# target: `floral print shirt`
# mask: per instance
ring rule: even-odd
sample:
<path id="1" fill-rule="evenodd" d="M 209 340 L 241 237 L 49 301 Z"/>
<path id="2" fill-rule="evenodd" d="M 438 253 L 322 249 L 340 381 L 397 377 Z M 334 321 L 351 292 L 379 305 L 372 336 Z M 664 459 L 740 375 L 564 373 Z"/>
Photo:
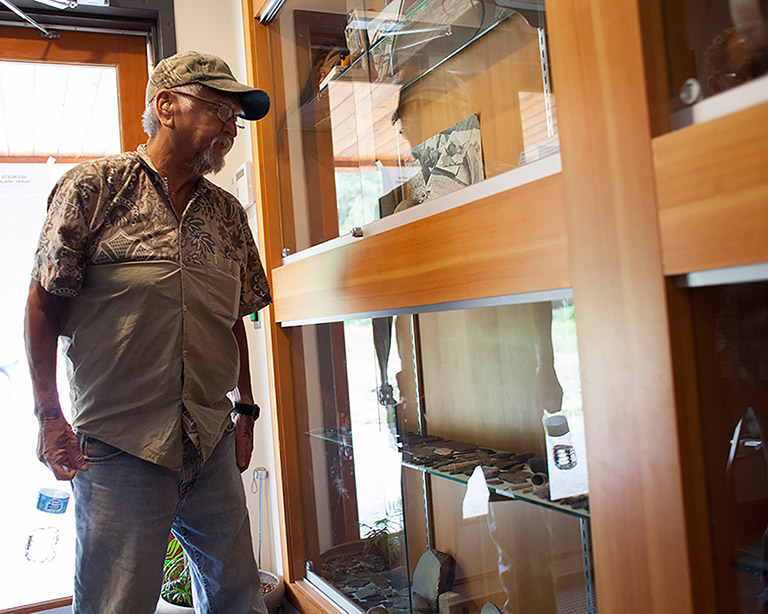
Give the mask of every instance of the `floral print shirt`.
<path id="1" fill-rule="evenodd" d="M 171 205 L 165 180 L 159 176 L 143 145 L 135 152 L 120 154 L 84 163 L 67 172 L 59 181 L 49 197 L 48 212 L 40 237 L 32 276 L 51 294 L 68 297 L 78 296 L 86 266 L 138 261 L 169 260 L 193 264 L 204 264 L 208 256 L 219 256 L 239 263 L 241 280 L 240 317 L 254 312 L 271 302 L 269 288 L 248 223 L 247 214 L 234 196 L 203 178 L 199 180 L 180 221 Z"/>
<path id="2" fill-rule="evenodd" d="M 191 437 L 204 459 L 209 457 L 230 421 L 231 402 L 226 395 L 236 386 L 239 372 L 239 352 L 232 328 L 238 319 L 270 303 L 269 288 L 244 210 L 234 196 L 202 178 L 198 180 L 180 220 L 173 210 L 165 181 L 157 172 L 143 146 L 137 151 L 81 164 L 64 175 L 53 190 L 35 257 L 33 276 L 46 291 L 68 299 L 60 331 L 69 373 L 74 428 L 83 433 L 148 461 L 173 468 L 181 467 L 182 431 Z"/>

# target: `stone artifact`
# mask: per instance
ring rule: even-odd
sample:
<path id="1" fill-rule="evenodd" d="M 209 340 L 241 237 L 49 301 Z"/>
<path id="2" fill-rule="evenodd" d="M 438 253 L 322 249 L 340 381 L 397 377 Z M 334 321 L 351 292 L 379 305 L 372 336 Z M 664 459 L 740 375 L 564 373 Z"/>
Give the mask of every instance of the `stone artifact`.
<path id="1" fill-rule="evenodd" d="M 502 614 L 501 609 L 492 602 L 488 602 L 484 604 L 480 611 L 480 614 Z"/>
<path id="2" fill-rule="evenodd" d="M 424 612 L 438 612 L 438 598 L 440 594 L 452 590 L 455 577 L 455 561 L 451 555 L 431 548 L 421 556 L 414 572 L 412 588 L 412 593 L 414 609 Z"/>
<path id="3" fill-rule="evenodd" d="M 589 511 L 587 496 L 560 499 L 556 502 L 552 502 L 549 492 L 549 478 L 547 470 L 547 459 L 536 456 L 533 452 L 521 453 L 495 450 L 474 444 L 443 439 L 438 437 L 406 432 L 400 435 L 404 464 L 420 469 L 443 473 L 448 476 L 471 475 L 477 466 L 481 467 L 488 486 L 505 496 L 533 495 L 557 508 Z"/>
<path id="4" fill-rule="evenodd" d="M 528 462 L 530 469 L 535 473 L 541 473 L 546 474 L 548 470 L 546 458 L 536 457 L 532 457 Z"/>
<path id="5" fill-rule="evenodd" d="M 463 599 L 459 593 L 448 591 L 447 592 L 441 593 L 438 598 L 438 606 L 439 614 L 467 614 L 468 610 L 463 604 Z"/>

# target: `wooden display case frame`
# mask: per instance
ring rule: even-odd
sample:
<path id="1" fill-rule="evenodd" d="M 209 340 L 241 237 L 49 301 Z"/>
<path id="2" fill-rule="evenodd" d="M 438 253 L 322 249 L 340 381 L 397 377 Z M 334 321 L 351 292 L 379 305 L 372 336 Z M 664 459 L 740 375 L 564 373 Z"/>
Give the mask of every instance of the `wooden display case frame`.
<path id="1" fill-rule="evenodd" d="M 270 121 L 258 123 L 254 143 L 260 245 L 276 301 L 269 309 L 267 332 L 276 443 L 284 573 L 291 602 L 302 612 L 330 612 L 338 609 L 304 580 L 303 528 L 289 340 L 280 322 L 572 287 L 575 300 L 590 471 L 590 503 L 598 603 L 601 612 L 690 614 L 716 612 L 693 369 L 677 362 L 691 347 L 685 334 L 671 334 L 669 322 L 689 318 L 686 298 L 670 281 L 670 276 L 768 261 L 768 175 L 763 171 L 768 157 L 768 102 L 708 123 L 670 132 L 660 0 L 548 0 L 546 4 L 557 102 L 563 169 L 560 174 L 283 266 L 275 131 Z M 252 1 L 242 0 L 250 81 L 267 89 L 282 78 L 279 57 L 269 57 L 271 31 L 258 24 Z M 412 271 L 406 259 L 396 258 L 418 236 L 430 271 Z M 382 277 L 389 279 L 386 294 L 376 290 Z M 455 253 L 464 255 L 457 268 Z"/>

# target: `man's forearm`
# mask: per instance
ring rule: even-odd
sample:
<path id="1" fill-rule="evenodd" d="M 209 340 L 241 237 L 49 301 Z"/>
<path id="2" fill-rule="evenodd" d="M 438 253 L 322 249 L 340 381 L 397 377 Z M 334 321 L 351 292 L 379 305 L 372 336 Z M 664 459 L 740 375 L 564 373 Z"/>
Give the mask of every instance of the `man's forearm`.
<path id="1" fill-rule="evenodd" d="M 80 451 L 78 441 L 71 427 L 62 414 L 56 386 L 56 360 L 57 342 L 67 299 L 51 295 L 36 282 L 32 281 L 25 316 L 25 342 L 32 381 L 35 413 L 39 421 L 37 455 L 40 461 L 49 467 L 58 480 L 72 480 L 78 471 L 87 471 L 88 465 Z"/>
<path id="2" fill-rule="evenodd" d="M 245 403 L 254 404 L 251 385 L 247 338 L 243 320 L 239 319 L 233 327 L 233 333 L 236 339 L 239 351 L 240 364 L 238 382 L 239 400 Z M 253 450 L 253 434 L 254 418 L 248 415 L 234 414 L 236 445 L 236 463 L 241 473 L 248 468 Z"/>
<path id="3" fill-rule="evenodd" d="M 238 389 L 240 396 L 240 400 L 245 403 L 254 403 L 252 390 L 247 339 L 243 320 L 242 318 L 237 321 L 233 327 L 233 332 L 236 339 L 239 351 L 240 366 L 238 380 Z"/>
<path id="4" fill-rule="evenodd" d="M 30 286 L 30 290 L 26 308 L 24 338 L 32 382 L 35 413 L 39 420 L 62 417 L 56 383 L 56 355 L 65 299 L 50 294 L 41 287 L 38 282 L 33 281 Z"/>

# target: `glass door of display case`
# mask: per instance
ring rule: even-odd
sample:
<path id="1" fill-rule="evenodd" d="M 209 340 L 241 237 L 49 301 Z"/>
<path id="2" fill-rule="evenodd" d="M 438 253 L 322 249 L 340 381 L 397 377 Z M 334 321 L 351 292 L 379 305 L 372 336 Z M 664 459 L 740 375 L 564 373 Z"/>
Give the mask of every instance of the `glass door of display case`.
<path id="1" fill-rule="evenodd" d="M 303 9 L 300 0 L 288 0 L 271 52 L 296 61 L 283 64 L 287 96 L 275 107 L 275 129 L 280 147 L 283 193 L 281 213 L 284 248 L 293 254 L 401 211 L 441 197 L 560 151 L 548 55 L 544 2 L 506 3 L 395 0 L 382 6 L 350 6 L 327 4 L 322 12 Z M 301 176 L 291 170 L 303 168 Z"/>
<path id="2" fill-rule="evenodd" d="M 768 430 L 766 403 L 768 399 L 768 268 L 763 264 L 723 271 L 694 273 L 675 280 L 676 291 L 686 306 L 686 317 L 676 316 L 672 322 L 674 334 L 692 339 L 688 346 L 695 375 L 693 395 L 698 400 L 691 409 L 691 418 L 698 426 L 698 441 L 704 466 L 706 511 L 709 519 L 709 533 L 705 538 L 711 552 L 703 553 L 713 564 L 713 582 L 719 612 L 743 613 L 764 611 L 768 600 L 768 539 L 768 460 L 766 456 L 765 435 Z M 683 363 L 683 356 L 677 356 L 677 363 Z"/>
<path id="3" fill-rule="evenodd" d="M 768 100 L 768 29 L 768 3 L 764 0 L 702 0 L 695 2 L 675 1 L 662 3 L 668 72 L 667 83 L 671 123 L 671 127 L 676 129 L 725 115 Z"/>
<path id="4" fill-rule="evenodd" d="M 587 465 L 573 301 L 564 298 L 542 302 L 447 310 L 292 327 L 289 332 L 294 341 L 294 371 L 300 384 L 294 392 L 298 408 L 299 448 L 305 521 L 306 579 L 345 610 L 408 612 L 466 611 L 596 613 L 591 557 Z"/>

